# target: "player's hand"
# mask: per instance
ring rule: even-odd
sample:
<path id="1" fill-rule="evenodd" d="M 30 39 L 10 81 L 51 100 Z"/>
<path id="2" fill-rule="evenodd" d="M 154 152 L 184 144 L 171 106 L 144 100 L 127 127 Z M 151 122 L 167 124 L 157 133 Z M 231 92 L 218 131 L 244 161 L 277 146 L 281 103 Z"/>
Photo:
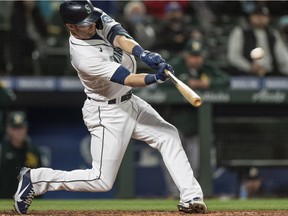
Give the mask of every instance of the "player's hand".
<path id="1" fill-rule="evenodd" d="M 210 86 L 210 80 L 206 80 L 194 79 L 192 78 L 188 80 L 188 84 L 190 88 L 191 87 L 193 89 L 208 89 Z"/>
<path id="2" fill-rule="evenodd" d="M 165 63 L 165 61 L 160 54 L 151 52 L 146 50 L 140 55 L 141 62 L 142 61 L 150 67 L 156 70 L 160 69 L 160 64 Z"/>
<path id="3" fill-rule="evenodd" d="M 262 66 L 256 63 L 252 63 L 254 64 L 251 64 L 251 70 L 252 72 L 260 77 L 261 77 L 265 76 L 266 72 L 265 68 Z"/>
<path id="4" fill-rule="evenodd" d="M 172 73 L 174 76 L 175 74 L 175 72 L 173 68 L 170 64 L 166 64 L 166 69 Z"/>
<path id="5" fill-rule="evenodd" d="M 159 68 L 157 73 L 155 74 L 155 78 L 158 84 L 159 83 L 163 83 L 169 79 L 169 76 L 166 75 L 165 70 L 166 69 L 170 71 L 171 73 L 175 74 L 173 69 L 172 66 L 166 63 L 162 63 L 161 65 L 160 63 L 160 68 Z"/>

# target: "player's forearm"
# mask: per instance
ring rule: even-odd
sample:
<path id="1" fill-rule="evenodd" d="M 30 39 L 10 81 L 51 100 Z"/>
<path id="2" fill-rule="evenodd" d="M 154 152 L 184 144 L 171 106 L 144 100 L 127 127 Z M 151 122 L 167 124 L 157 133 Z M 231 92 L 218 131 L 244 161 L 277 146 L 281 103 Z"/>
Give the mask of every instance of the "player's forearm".
<path id="1" fill-rule="evenodd" d="M 167 76 L 165 70 L 169 69 L 169 64 L 167 67 L 167 64 L 163 64 L 155 74 L 144 74 L 146 73 L 138 74 L 129 74 L 125 79 L 123 83 L 125 85 L 127 85 L 133 87 L 142 87 L 156 83 L 160 84 L 165 82 L 167 80 Z M 170 71 L 172 71 L 171 69 Z"/>
<path id="2" fill-rule="evenodd" d="M 148 75 L 143 73 L 141 74 L 131 74 L 125 78 L 124 85 L 134 87 L 144 87 L 148 85 L 145 82 L 145 77 Z"/>
<path id="3" fill-rule="evenodd" d="M 132 54 L 132 51 L 135 46 L 140 45 L 137 42 L 131 39 L 124 37 L 126 36 L 117 35 L 115 38 L 114 42 L 114 46 L 118 47 L 130 54 Z"/>
<path id="4" fill-rule="evenodd" d="M 115 46 L 120 48 L 128 53 L 140 58 L 140 60 L 146 64 L 150 67 L 157 70 L 159 69 L 160 64 L 165 63 L 165 61 L 161 56 L 160 54 L 151 52 L 147 50 L 144 50 L 137 42 L 132 39 L 126 38 L 125 36 L 117 35 L 115 38 L 113 43 L 114 45 Z"/>

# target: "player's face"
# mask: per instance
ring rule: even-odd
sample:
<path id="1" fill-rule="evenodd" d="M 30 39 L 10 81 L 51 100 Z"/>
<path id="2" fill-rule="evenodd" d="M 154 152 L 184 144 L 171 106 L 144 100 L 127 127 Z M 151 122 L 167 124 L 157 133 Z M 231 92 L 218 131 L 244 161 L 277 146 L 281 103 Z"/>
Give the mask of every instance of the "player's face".
<path id="1" fill-rule="evenodd" d="M 76 38 L 81 39 L 89 39 L 96 34 L 96 24 L 94 23 L 88 26 L 79 26 L 71 24 L 67 24 L 67 26 L 70 30 L 71 32 Z"/>
<path id="2" fill-rule="evenodd" d="M 187 54 L 185 57 L 185 61 L 187 66 L 190 68 L 190 67 L 196 69 L 197 69 L 201 68 L 204 62 L 204 57 L 201 55 L 193 55 Z"/>
<path id="3" fill-rule="evenodd" d="M 27 127 L 23 127 L 17 128 L 7 127 L 7 133 L 10 140 L 12 144 L 15 148 L 22 148 L 24 143 L 24 141 L 27 135 Z"/>
<path id="4" fill-rule="evenodd" d="M 249 17 L 250 21 L 251 24 L 256 28 L 264 28 L 268 26 L 269 24 L 270 19 L 269 16 L 258 14 L 254 14 Z"/>

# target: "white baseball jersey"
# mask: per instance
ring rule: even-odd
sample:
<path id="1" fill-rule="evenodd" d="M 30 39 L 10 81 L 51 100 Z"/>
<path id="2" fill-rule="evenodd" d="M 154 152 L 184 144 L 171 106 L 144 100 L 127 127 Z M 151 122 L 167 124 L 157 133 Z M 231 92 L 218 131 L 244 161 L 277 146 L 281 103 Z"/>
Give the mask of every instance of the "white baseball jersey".
<path id="1" fill-rule="evenodd" d="M 107 15 L 104 12 L 101 17 L 103 25 L 103 30 L 97 30 L 97 35 L 95 39 L 85 40 L 80 40 L 71 35 L 70 38 L 70 49 L 71 63 L 78 73 L 78 75 L 85 89 L 87 96 L 98 101 L 105 101 L 122 96 L 132 88 L 130 87 L 121 85 L 116 83 L 110 82 L 110 79 L 118 67 L 121 65 L 127 68 L 132 73 L 136 73 L 136 64 L 134 56 L 126 53 L 122 50 L 118 48 L 114 48 L 108 41 L 107 37 L 112 27 L 120 24 Z"/>
<path id="2" fill-rule="evenodd" d="M 111 77 L 120 64 L 126 67 L 133 73 L 136 71 L 136 65 L 133 57 L 120 50 L 115 50 L 111 44 L 112 30 L 118 24 L 104 13 L 101 18 L 103 23 L 103 30 L 97 30 L 97 35 L 92 40 L 79 40 L 72 36 L 70 38 L 70 43 L 71 61 L 76 70 L 88 96 L 82 109 L 83 115 L 83 119 L 91 135 L 91 155 L 93 160 L 91 169 L 67 171 L 57 170 L 47 168 L 31 169 L 31 178 L 35 194 L 39 195 L 49 191 L 59 190 L 101 192 L 110 190 L 114 183 L 118 170 L 131 137 L 145 142 L 150 146 L 158 150 L 161 154 L 165 164 L 180 192 L 181 201 L 186 202 L 191 200 L 196 197 L 203 198 L 203 194 L 200 185 L 194 177 L 192 170 L 182 146 L 177 129 L 166 121 L 146 102 L 140 98 L 134 95 L 123 101 L 116 100 L 116 103 L 110 104 L 106 101 L 123 96 L 131 88 L 110 81 Z"/>

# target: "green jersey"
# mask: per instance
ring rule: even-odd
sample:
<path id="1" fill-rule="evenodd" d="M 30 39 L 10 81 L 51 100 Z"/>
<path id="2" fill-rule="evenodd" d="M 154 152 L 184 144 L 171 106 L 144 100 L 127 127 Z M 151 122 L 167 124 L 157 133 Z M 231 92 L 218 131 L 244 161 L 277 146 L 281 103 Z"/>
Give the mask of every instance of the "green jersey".
<path id="1" fill-rule="evenodd" d="M 16 191 L 18 184 L 17 176 L 19 173 L 19 169 L 25 166 L 25 167 L 36 168 L 41 166 L 40 154 L 37 148 L 33 145 L 28 136 L 24 143 L 24 147 L 20 149 L 15 148 L 8 139 L 4 139 L 0 147 L 1 148 L 0 155 L 0 198 L 11 198 Z"/>

